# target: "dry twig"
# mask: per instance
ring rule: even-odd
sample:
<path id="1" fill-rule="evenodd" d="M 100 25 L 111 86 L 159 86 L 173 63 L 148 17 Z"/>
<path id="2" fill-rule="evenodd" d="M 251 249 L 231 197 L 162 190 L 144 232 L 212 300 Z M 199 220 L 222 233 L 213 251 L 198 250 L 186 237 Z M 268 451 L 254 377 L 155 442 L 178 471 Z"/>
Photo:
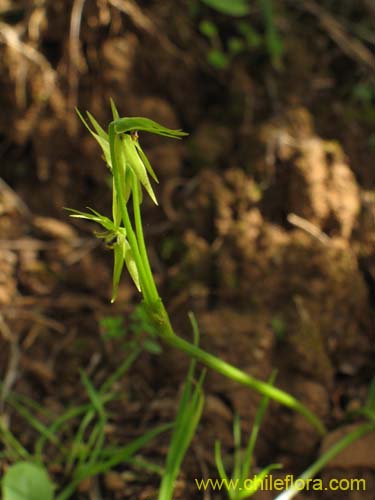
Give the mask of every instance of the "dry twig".
<path id="1" fill-rule="evenodd" d="M 316 226 L 307 220 L 293 213 L 289 213 L 287 217 L 288 222 L 293 225 L 303 230 L 318 240 L 323 244 L 328 244 L 330 240 L 329 236 L 321 230 Z"/>

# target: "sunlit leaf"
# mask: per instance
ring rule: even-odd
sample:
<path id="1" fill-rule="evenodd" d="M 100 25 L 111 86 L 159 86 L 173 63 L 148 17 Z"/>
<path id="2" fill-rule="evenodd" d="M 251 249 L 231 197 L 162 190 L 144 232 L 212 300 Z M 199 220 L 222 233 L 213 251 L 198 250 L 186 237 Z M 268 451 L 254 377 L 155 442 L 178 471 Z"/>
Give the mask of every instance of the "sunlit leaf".
<path id="1" fill-rule="evenodd" d="M 20 462 L 11 466 L 6 472 L 2 480 L 2 496 L 3 500 L 53 500 L 54 487 L 45 468 L 32 462 Z"/>
<path id="2" fill-rule="evenodd" d="M 139 276 L 138 271 L 132 250 L 127 240 L 124 240 L 124 244 L 123 242 L 124 248 L 124 253 L 125 263 L 131 277 L 139 292 L 141 292 L 141 288 Z"/>

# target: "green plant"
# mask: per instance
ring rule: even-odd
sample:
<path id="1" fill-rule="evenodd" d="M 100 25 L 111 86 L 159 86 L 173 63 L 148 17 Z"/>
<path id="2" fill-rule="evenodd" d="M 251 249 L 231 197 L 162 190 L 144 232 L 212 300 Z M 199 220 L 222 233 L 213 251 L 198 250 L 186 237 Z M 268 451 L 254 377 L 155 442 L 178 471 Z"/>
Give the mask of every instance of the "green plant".
<path id="1" fill-rule="evenodd" d="M 149 261 L 143 232 L 141 210 L 142 186 L 156 205 L 157 200 L 149 179 L 149 174 L 156 182 L 157 178 L 149 162 L 138 141 L 138 132 L 147 132 L 177 139 L 181 138 L 186 134 L 180 130 L 171 130 L 149 119 L 137 117 L 120 118 L 114 103 L 111 101 L 113 120 L 109 124 L 107 132 L 102 128 L 91 114 L 87 112 L 88 122 L 80 114 L 80 118 L 101 147 L 105 161 L 112 175 L 112 219 L 107 217 L 92 209 L 88 212 L 73 210 L 71 216 L 96 221 L 104 230 L 96 235 L 105 241 L 114 250 L 113 285 L 112 301 L 115 300 L 122 270 L 125 264 L 136 286 L 143 298 L 143 309 L 147 314 L 149 323 L 153 325 L 159 339 L 171 346 L 183 351 L 192 357 L 225 376 L 246 386 L 304 415 L 319 432 L 324 433 L 324 426 L 312 412 L 292 396 L 268 383 L 259 380 L 176 335 L 156 286 Z M 133 213 L 130 213 L 129 207 L 130 199 L 132 203 Z"/>
<path id="2" fill-rule="evenodd" d="M 259 432 L 261 423 L 268 405 L 269 397 L 263 397 L 257 411 L 254 423 L 243 455 L 241 451 L 241 427 L 238 415 L 235 417 L 233 426 L 234 446 L 234 454 L 233 467 L 231 477 L 235 479 L 236 488 L 226 490 L 230 500 L 240 500 L 251 497 L 260 487 L 264 478 L 268 475 L 270 471 L 282 467 L 278 464 L 271 464 L 258 473 L 249 481 L 251 473 L 252 463 L 255 445 Z M 215 441 L 215 462 L 221 479 L 228 485 L 230 482 L 226 473 L 221 452 L 221 445 L 219 441 Z M 273 384 L 276 373 L 274 372 L 271 376 L 269 382 Z M 248 482 L 251 486 L 247 486 Z"/>
<path id="3" fill-rule="evenodd" d="M 231 64 L 235 56 L 240 55 L 246 55 L 251 51 L 259 48 L 263 46 L 268 55 L 271 60 L 273 66 L 279 70 L 282 66 L 282 56 L 284 51 L 283 44 L 278 31 L 275 20 L 274 8 L 272 0 L 257 0 L 258 5 L 264 27 L 264 33 L 259 32 L 254 28 L 249 20 L 244 18 L 251 13 L 248 0 L 226 1 L 228 0 L 199 0 L 222 15 L 235 17 L 230 30 L 236 33 L 229 35 L 221 34 L 221 31 L 215 21 L 205 18 L 199 23 L 199 31 L 209 40 L 209 47 L 207 53 L 207 61 L 214 67 L 218 69 L 227 69 Z M 221 40 L 225 37 L 225 43 Z"/>
<path id="4" fill-rule="evenodd" d="M 174 424 L 172 437 L 167 457 L 165 468 L 159 491 L 158 500 L 172 500 L 175 482 L 181 467 L 182 461 L 194 435 L 202 414 L 204 400 L 202 386 L 205 374 L 203 371 L 193 389 L 194 374 L 196 361 L 192 359 L 183 389 L 182 395 L 180 399 L 177 415 Z M 190 313 L 190 318 L 193 329 L 194 337 L 194 344 L 198 346 L 199 340 L 199 331 L 194 315 Z"/>

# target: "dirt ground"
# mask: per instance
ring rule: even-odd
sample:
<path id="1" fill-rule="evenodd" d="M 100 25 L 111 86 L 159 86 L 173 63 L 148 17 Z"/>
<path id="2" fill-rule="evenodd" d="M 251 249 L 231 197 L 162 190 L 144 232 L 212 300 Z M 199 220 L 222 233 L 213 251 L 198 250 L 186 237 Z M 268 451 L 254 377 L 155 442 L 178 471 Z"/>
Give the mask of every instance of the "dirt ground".
<path id="1" fill-rule="evenodd" d="M 368 2 L 345 2 L 334 16 L 336 2 L 307 0 L 298 8 L 283 0 L 278 7 L 276 21 L 285 47 L 280 68 L 263 47 L 233 57 L 228 68 L 218 69 L 207 62 L 208 40 L 199 32 L 198 23 L 208 16 L 216 22 L 225 41 L 236 27 L 235 20 L 212 12 L 197 0 L 176 2 L 102 0 L 82 2 L 0 1 L 0 357 L 2 417 L 25 447 L 31 450 L 37 435 L 6 402 L 7 391 L 19 392 L 58 414 L 68 405 L 85 401 L 79 370 L 86 370 L 95 384 L 101 383 L 120 363 L 124 355 L 116 340 L 104 340 L 100 321 L 109 316 L 128 317 L 139 298 L 128 277 L 123 279 L 115 305 L 110 305 L 112 255 L 92 234 L 91 225 L 69 219 L 63 207 L 109 211 L 111 202 L 105 169 L 96 144 L 77 119 L 74 108 L 87 109 L 104 125 L 110 120 L 109 96 L 113 98 L 123 116 L 147 116 L 167 126 L 186 130 L 191 135 L 179 143 L 158 137 L 140 137 L 161 182 L 156 188 L 160 207 L 143 202 L 146 237 L 158 285 L 179 335 L 191 336 L 186 312 L 194 310 L 202 331 L 201 346 L 259 378 L 267 380 L 273 368 L 278 368 L 277 385 L 298 397 L 326 423 L 329 433 L 321 439 L 302 417 L 271 403 L 256 447 L 256 467 L 281 462 L 284 468 L 274 476 L 301 473 L 340 431 L 358 423 L 346 420 L 347 413 L 363 406 L 374 370 L 375 240 L 374 110 L 364 101 L 363 90 L 371 82 L 374 39 L 357 36 L 354 27 L 366 28 Z M 122 382 L 123 397 L 114 405 L 109 437 L 122 444 L 152 427 L 171 420 L 189 360 L 184 355 L 165 348 L 160 356 L 144 352 Z M 225 498 L 223 493 L 197 493 L 194 477 L 216 477 L 213 449 L 217 438 L 228 456 L 233 452 L 232 423 L 235 412 L 240 414 L 244 431 L 250 430 L 260 397 L 210 371 L 205 382 L 205 407 L 201 424 L 184 463 L 175 498 L 183 500 Z M 82 483 L 73 499 L 154 499 L 159 476 L 134 465 L 125 465 L 94 480 Z M 371 499 L 375 486 L 374 440 L 372 435 L 340 455 L 322 472 L 321 477 L 362 477 L 367 479 L 367 492 L 305 493 L 298 498 Z M 168 436 L 163 436 L 141 453 L 143 458 L 162 465 L 167 452 Z M 66 479 L 52 452 L 45 459 L 56 482 L 62 485 Z M 255 8 L 249 19 L 262 34 L 260 11 Z M 275 493 L 259 492 L 253 498 L 271 500 Z M 0 459 L 2 472 L 9 463 Z"/>

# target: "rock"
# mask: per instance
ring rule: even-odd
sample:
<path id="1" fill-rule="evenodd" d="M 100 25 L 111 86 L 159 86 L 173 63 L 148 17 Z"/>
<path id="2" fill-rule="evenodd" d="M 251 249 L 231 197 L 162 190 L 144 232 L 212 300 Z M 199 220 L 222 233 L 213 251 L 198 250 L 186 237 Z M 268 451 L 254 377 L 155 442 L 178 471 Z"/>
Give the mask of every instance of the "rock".
<path id="1" fill-rule="evenodd" d="M 343 450 L 327 464 L 326 468 L 354 469 L 357 468 L 366 468 L 375 470 L 375 455 L 374 451 L 375 447 L 375 428 L 373 433 L 369 433 L 352 443 Z M 342 438 L 351 432 L 355 431 L 360 426 L 358 424 L 344 426 L 328 434 L 323 440 L 320 450 L 321 455 Z"/>

